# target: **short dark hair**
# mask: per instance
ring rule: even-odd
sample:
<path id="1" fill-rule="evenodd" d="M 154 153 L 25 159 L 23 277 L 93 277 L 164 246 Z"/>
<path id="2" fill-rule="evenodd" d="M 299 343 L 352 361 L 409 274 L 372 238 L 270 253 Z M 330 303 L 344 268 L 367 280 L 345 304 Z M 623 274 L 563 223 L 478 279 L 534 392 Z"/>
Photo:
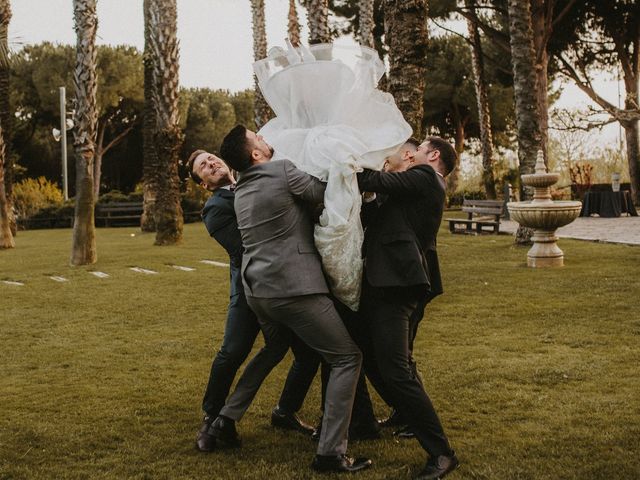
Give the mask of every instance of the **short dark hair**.
<path id="1" fill-rule="evenodd" d="M 440 137 L 434 136 L 428 136 L 425 141 L 432 145 L 434 149 L 440 151 L 440 158 L 445 168 L 445 172 L 444 176 L 446 176 L 454 170 L 456 166 L 458 157 L 454 147 L 447 141 Z"/>
<path id="2" fill-rule="evenodd" d="M 411 137 L 405 141 L 405 144 L 409 144 L 417 148 L 420 146 L 420 142 L 415 138 L 413 137 Z"/>
<path id="3" fill-rule="evenodd" d="M 247 128 L 243 125 L 236 125 L 224 138 L 220 150 L 221 157 L 231 168 L 239 172 L 242 172 L 251 166 L 251 149 L 246 136 Z"/>
<path id="4" fill-rule="evenodd" d="M 204 150 L 200 149 L 192 152 L 189 157 L 187 161 L 187 165 L 188 171 L 193 181 L 199 185 L 202 183 L 202 179 L 198 174 L 193 171 L 193 165 L 197 157 L 203 153 L 208 153 Z"/>

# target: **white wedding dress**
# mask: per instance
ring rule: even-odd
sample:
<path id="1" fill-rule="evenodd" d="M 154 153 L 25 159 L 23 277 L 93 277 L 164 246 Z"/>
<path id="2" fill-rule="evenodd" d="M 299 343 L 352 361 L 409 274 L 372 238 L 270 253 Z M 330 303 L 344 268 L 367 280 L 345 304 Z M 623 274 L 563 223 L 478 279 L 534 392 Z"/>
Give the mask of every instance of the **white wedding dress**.
<path id="1" fill-rule="evenodd" d="M 289 44 L 288 49 L 272 48 L 268 57 L 255 63 L 254 68 L 262 93 L 276 115 L 259 132 L 274 149 L 274 160 L 284 158 L 291 160 L 299 169 L 327 182 L 323 212 L 315 229 L 315 244 L 322 258 L 324 269 L 334 296 L 355 311 L 358 307 L 363 267 L 361 256 L 363 233 L 360 217 L 361 198 L 357 183 L 356 173 L 364 168 L 380 170 L 386 156 L 395 152 L 413 132 L 394 103 L 391 95 L 377 90 L 376 86 L 384 71 L 384 67 L 375 50 L 359 46 L 349 47 L 326 44 L 294 48 Z"/>

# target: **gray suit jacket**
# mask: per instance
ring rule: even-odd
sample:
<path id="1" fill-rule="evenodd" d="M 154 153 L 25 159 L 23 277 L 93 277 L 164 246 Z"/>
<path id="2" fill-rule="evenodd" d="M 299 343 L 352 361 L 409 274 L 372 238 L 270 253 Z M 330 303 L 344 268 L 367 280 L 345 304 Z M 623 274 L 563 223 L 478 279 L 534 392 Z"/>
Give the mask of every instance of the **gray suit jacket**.
<path id="1" fill-rule="evenodd" d="M 242 267 L 242 277 L 246 295 L 261 298 L 280 298 L 329 292 L 323 273 L 320 257 L 314 244 L 311 208 L 324 200 L 325 183 L 299 170 L 288 160 L 278 160 L 252 166 L 240 175 L 235 192 L 235 210 L 244 248 Z"/>

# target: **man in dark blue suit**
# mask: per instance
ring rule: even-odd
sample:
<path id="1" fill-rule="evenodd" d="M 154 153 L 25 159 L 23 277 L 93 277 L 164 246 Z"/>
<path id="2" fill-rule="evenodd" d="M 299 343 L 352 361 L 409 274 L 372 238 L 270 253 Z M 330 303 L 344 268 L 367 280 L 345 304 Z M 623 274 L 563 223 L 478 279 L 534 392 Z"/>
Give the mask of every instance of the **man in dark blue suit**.
<path id="1" fill-rule="evenodd" d="M 213 361 L 202 405 L 205 416 L 197 437 L 196 446 L 200 451 L 210 452 L 217 447 L 211 426 L 224 404 L 238 369 L 250 353 L 260 328 L 256 316 L 248 306 L 240 273 L 243 249 L 234 209 L 234 180 L 228 167 L 221 159 L 203 150 L 198 150 L 192 153 L 188 161 L 189 172 L 195 182 L 213 193 L 204 206 L 202 217 L 208 232 L 228 253 L 230 262 L 230 298 L 223 342 Z M 295 414 L 301 407 L 310 385 L 317 371 L 320 359 L 317 353 L 295 338 L 291 347 L 295 357 L 277 407 L 273 410 L 271 421 L 274 426 L 303 432 L 309 434 L 313 433 L 313 428 L 301 421 Z M 260 362 L 270 355 L 268 344 L 257 353 L 250 362 Z M 232 435 L 227 443 L 236 443 L 237 438 Z"/>

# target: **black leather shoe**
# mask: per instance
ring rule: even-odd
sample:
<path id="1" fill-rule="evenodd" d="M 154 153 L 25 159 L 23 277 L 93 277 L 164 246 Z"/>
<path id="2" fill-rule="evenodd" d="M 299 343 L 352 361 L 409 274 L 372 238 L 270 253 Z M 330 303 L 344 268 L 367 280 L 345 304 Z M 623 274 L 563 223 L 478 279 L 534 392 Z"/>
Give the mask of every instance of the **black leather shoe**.
<path id="1" fill-rule="evenodd" d="M 331 473 L 334 472 L 357 472 L 369 468 L 372 464 L 372 460 L 365 458 L 358 458 L 354 459 L 344 454 L 336 456 L 332 456 L 316 455 L 312 464 L 312 469 L 319 472 Z"/>
<path id="2" fill-rule="evenodd" d="M 196 442 L 196 447 L 199 451 L 204 452 L 213 452 L 216 448 L 216 438 L 212 435 L 208 433 L 214 418 L 209 416 L 204 416 L 202 424 L 200 429 L 198 432 Z"/>
<path id="3" fill-rule="evenodd" d="M 271 420 L 272 426 L 283 429 L 297 431 L 311 436 L 315 431 L 315 429 L 309 425 L 305 424 L 295 413 L 289 413 L 283 410 L 278 406 L 272 411 Z"/>
<path id="4" fill-rule="evenodd" d="M 405 425 L 405 424 L 400 417 L 400 415 L 394 408 L 390 414 L 388 418 L 378 420 L 378 426 L 382 428 L 393 427 L 401 427 Z"/>
<path id="5" fill-rule="evenodd" d="M 230 448 L 241 447 L 241 442 L 235 426 L 235 421 L 227 417 L 222 416 L 218 416 L 211 424 L 210 428 L 207 430 L 207 434 L 212 435 L 216 440 L 218 446 L 222 446 Z"/>
<path id="6" fill-rule="evenodd" d="M 394 437 L 398 439 L 411 439 L 415 438 L 415 434 L 410 428 L 410 427 L 405 425 L 399 429 L 393 432 Z"/>
<path id="7" fill-rule="evenodd" d="M 321 418 L 317 426 L 311 436 L 311 439 L 316 442 L 319 441 L 321 433 L 322 427 L 322 420 Z"/>
<path id="8" fill-rule="evenodd" d="M 459 467 L 459 462 L 454 451 L 451 456 L 442 455 L 428 461 L 425 467 L 416 478 L 416 480 L 439 480 L 443 478 L 454 470 Z"/>

